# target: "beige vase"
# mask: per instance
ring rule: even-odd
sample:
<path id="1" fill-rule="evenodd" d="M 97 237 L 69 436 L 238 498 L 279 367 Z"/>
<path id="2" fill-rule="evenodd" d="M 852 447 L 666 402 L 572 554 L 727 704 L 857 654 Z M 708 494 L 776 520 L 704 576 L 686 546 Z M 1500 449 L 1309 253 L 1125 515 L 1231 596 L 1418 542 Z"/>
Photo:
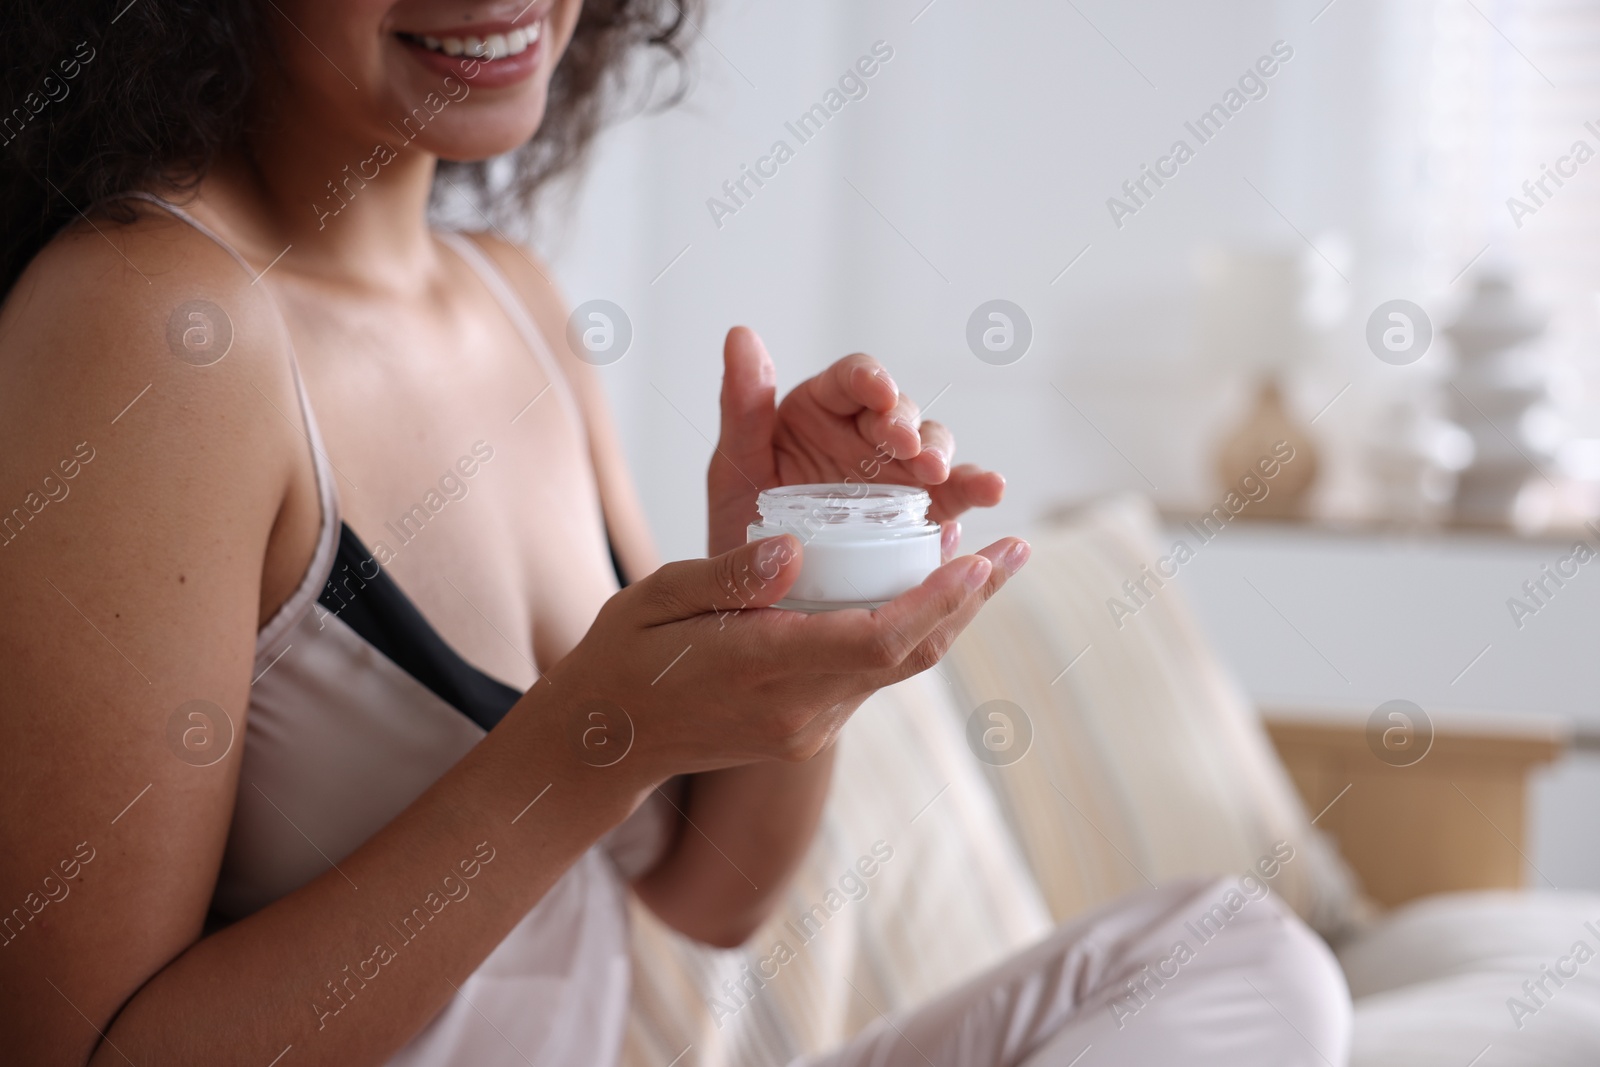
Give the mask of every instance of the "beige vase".
<path id="1" fill-rule="evenodd" d="M 1304 518 L 1308 513 L 1309 497 L 1315 482 L 1319 459 L 1310 434 L 1287 409 L 1277 382 L 1269 377 L 1261 382 L 1254 407 L 1239 426 L 1220 443 L 1216 472 L 1225 490 L 1238 490 L 1244 497 L 1261 496 L 1254 483 L 1240 487 L 1247 475 L 1268 488 L 1265 497 L 1247 504 L 1240 516 L 1248 518 Z M 1265 473 L 1275 469 L 1276 473 L 1269 477 Z"/>

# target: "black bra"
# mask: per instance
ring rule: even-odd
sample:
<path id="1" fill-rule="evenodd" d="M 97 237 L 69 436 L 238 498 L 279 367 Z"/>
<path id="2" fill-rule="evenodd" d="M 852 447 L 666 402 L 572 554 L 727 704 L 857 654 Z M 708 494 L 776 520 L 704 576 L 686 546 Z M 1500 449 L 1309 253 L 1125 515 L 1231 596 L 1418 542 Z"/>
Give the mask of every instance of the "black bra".
<path id="1" fill-rule="evenodd" d="M 341 523 L 338 549 L 318 602 L 405 672 L 486 731 L 493 729 L 521 696 L 521 691 L 495 678 L 465 660 L 439 634 L 389 574 L 376 564 L 372 553 L 348 525 Z M 620 585 L 628 584 L 609 538 L 610 559 Z"/>

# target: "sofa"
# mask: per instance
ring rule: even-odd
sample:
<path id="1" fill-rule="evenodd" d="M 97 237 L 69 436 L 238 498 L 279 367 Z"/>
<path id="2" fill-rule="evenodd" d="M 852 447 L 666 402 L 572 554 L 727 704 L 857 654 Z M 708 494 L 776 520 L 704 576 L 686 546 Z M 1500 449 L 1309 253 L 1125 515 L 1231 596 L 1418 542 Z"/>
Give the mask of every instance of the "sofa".
<path id="1" fill-rule="evenodd" d="M 1494 880 L 1378 906 L 1342 855 L 1324 816 L 1352 797 L 1310 812 L 1301 764 L 1292 778 L 1257 711 L 1207 644 L 1175 580 L 1138 598 L 1138 612 L 1110 613 L 1106 601 L 1161 555 L 1159 521 L 1152 506 L 1128 496 L 1086 506 L 1033 536 L 1034 560 L 990 604 L 936 669 L 880 692 L 862 707 L 840 738 L 836 781 L 818 837 L 774 917 L 741 949 L 715 950 L 681 939 L 636 904 L 633 910 L 634 999 L 622 1061 L 627 1067 L 785 1065 L 794 1058 L 838 1044 L 879 1015 L 905 1010 L 1042 937 L 1053 926 L 1132 889 L 1191 874 L 1242 874 L 1266 857 L 1282 859 L 1271 889 L 1332 945 L 1355 1000 L 1352 1064 L 1358 1067 L 1473 1067 L 1600 1064 L 1600 893 L 1494 887 Z M 1434 834 L 1403 811 L 1382 812 L 1381 782 L 1346 751 L 1350 793 L 1414 836 L 1372 867 L 1373 850 L 1364 852 L 1373 878 L 1421 857 L 1422 868 L 1408 884 L 1429 885 Z M 1348 851 L 1361 854 L 1362 828 L 1347 819 L 1338 825 Z"/>

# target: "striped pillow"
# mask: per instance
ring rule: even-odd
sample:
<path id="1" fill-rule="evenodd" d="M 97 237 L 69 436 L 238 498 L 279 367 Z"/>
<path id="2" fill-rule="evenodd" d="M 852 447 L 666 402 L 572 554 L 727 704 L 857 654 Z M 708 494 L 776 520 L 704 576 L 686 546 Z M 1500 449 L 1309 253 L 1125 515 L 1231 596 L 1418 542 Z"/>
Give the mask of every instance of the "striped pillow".
<path id="1" fill-rule="evenodd" d="M 990 766 L 987 771 L 1055 919 L 1064 920 L 1130 889 L 1188 874 L 1243 874 L 1265 858 L 1292 853 L 1269 883 L 1312 926 L 1332 938 L 1358 923 L 1367 911 L 1348 868 L 1308 817 L 1253 708 L 1206 643 L 1177 582 L 1167 582 L 1130 617 L 1114 618 L 1107 600 L 1122 596 L 1122 584 L 1159 558 L 1157 516 L 1144 499 L 1126 495 L 1091 505 L 1033 538 L 1033 561 L 983 611 L 945 660 L 969 711 L 997 698 L 1020 706 L 1034 733 L 1031 752 L 1008 766 Z"/>

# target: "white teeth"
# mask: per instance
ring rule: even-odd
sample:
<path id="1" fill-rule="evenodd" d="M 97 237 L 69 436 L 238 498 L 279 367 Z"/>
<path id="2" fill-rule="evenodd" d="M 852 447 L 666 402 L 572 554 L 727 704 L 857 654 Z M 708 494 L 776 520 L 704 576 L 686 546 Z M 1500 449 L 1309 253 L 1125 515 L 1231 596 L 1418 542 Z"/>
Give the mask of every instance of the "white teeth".
<path id="1" fill-rule="evenodd" d="M 543 21 L 502 34 L 492 34 L 485 38 L 470 36 L 463 38 L 448 36 L 441 38 L 431 36 L 413 37 L 430 50 L 441 52 L 452 57 L 466 56 L 480 59 L 495 60 L 517 55 L 541 40 L 543 31 Z"/>

